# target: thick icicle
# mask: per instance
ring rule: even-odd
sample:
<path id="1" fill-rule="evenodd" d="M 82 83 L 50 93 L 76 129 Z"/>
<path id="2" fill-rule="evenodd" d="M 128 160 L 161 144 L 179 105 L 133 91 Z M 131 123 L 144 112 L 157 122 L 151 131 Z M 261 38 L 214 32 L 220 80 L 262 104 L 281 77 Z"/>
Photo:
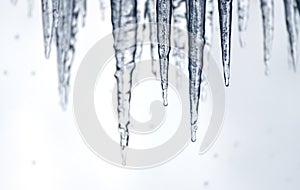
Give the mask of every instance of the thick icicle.
<path id="1" fill-rule="evenodd" d="M 137 0 L 111 0 L 111 9 L 112 15 L 111 19 L 113 27 L 114 44 L 116 63 L 116 71 L 115 76 L 117 80 L 118 96 L 118 113 L 120 140 L 120 144 L 123 154 L 127 145 L 128 147 L 129 133 L 128 128 L 130 124 L 130 104 L 132 81 L 132 73 L 135 67 L 135 58 L 137 39 Z M 122 155 L 123 163 L 126 156 Z M 121 31 L 118 29 L 122 28 Z"/>
<path id="2" fill-rule="evenodd" d="M 56 32 L 57 56 L 58 71 L 59 81 L 59 91 L 61 98 L 61 104 L 64 109 L 67 105 L 68 101 L 68 94 L 70 86 L 69 81 L 70 83 L 70 73 L 74 55 L 75 51 L 75 47 L 74 46 L 76 41 L 75 37 L 76 37 L 78 21 L 79 7 L 79 1 L 75 0 L 71 1 L 63 1 L 61 0 L 59 6 L 59 19 Z"/>
<path id="3" fill-rule="evenodd" d="M 220 25 L 221 41 L 222 53 L 223 69 L 225 82 L 225 86 L 229 86 L 230 72 L 230 62 L 231 44 L 231 40 L 232 20 L 232 0 L 218 0 L 219 15 Z"/>
<path id="4" fill-rule="evenodd" d="M 285 10 L 286 22 L 289 39 L 289 47 L 290 53 L 292 60 L 292 64 L 294 71 L 296 71 L 297 55 L 297 31 L 295 21 L 294 2 L 294 0 L 284 0 Z"/>
<path id="5" fill-rule="evenodd" d="M 196 135 L 198 115 L 198 108 L 200 95 L 201 81 L 201 77 L 203 65 L 203 56 L 205 41 L 205 4 L 206 0 L 190 0 L 189 3 L 188 27 L 189 35 L 189 70 L 190 88 L 189 86 L 190 96 L 191 128 L 191 139 L 193 142 L 196 141 Z"/>
<path id="6" fill-rule="evenodd" d="M 170 49 L 171 51 L 170 44 L 171 23 L 172 7 L 172 0 L 157 0 L 157 31 L 158 45 L 158 49 L 160 65 L 160 70 L 162 91 L 163 102 L 164 106 L 168 105 L 167 95 L 168 85 L 168 75 L 169 59 Z"/>
<path id="7" fill-rule="evenodd" d="M 150 43 L 151 55 L 152 72 L 156 77 L 157 75 L 157 65 L 158 61 L 156 56 L 158 52 L 158 48 L 156 42 L 155 44 L 157 37 L 157 29 L 154 24 L 156 21 L 156 4 L 155 0 L 147 0 L 145 6 L 145 15 L 148 19 L 148 20 L 150 27 L 150 39 L 151 45 Z"/>
<path id="8" fill-rule="evenodd" d="M 181 82 L 181 78 L 182 78 L 181 74 L 184 67 L 185 56 L 186 42 L 186 36 L 184 32 L 187 28 L 187 19 L 186 4 L 186 0 L 173 0 L 172 4 L 173 10 L 173 18 L 174 24 L 173 39 L 175 48 L 173 50 L 173 56 L 175 60 L 176 70 L 176 86 L 180 88 Z"/>
<path id="9" fill-rule="evenodd" d="M 238 0 L 238 20 L 239 38 L 241 47 L 245 47 L 245 33 L 247 29 L 249 16 L 249 6 L 250 0 Z"/>
<path id="10" fill-rule="evenodd" d="M 43 27 L 44 45 L 45 57 L 48 58 L 49 58 L 51 49 L 51 45 L 53 36 L 54 28 L 53 11 L 53 7 L 52 0 L 42 0 L 42 17 Z"/>
<path id="11" fill-rule="evenodd" d="M 214 4 L 214 0 L 208 0 L 206 1 L 206 5 L 205 22 L 205 43 L 207 46 L 208 50 L 210 49 L 212 45 L 213 35 L 213 20 Z"/>
<path id="12" fill-rule="evenodd" d="M 264 46 L 264 58 L 265 70 L 265 74 L 268 75 L 269 73 L 269 68 L 271 55 L 271 51 L 273 42 L 274 26 L 274 4 L 273 0 L 261 0 L 261 7 L 263 22 L 263 26 Z"/>

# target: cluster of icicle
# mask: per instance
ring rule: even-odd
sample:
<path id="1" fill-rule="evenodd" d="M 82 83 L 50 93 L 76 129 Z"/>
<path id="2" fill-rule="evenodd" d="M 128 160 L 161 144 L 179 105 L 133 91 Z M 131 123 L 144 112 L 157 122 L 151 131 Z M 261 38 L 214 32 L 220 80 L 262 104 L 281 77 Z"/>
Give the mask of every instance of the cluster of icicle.
<path id="1" fill-rule="evenodd" d="M 190 113 L 191 139 L 194 143 L 196 139 L 196 134 L 198 118 L 198 109 L 202 78 L 202 74 L 204 54 L 204 46 L 210 49 L 212 45 L 213 27 L 214 0 L 144 0 L 144 10 L 138 10 L 136 5 L 142 1 L 132 0 L 111 0 L 111 20 L 113 28 L 114 44 L 116 63 L 116 71 L 115 76 L 117 80 L 118 94 L 118 113 L 120 140 L 121 149 L 123 150 L 128 146 L 129 134 L 128 127 L 130 124 L 130 104 L 132 81 L 132 73 L 135 67 L 136 60 L 141 58 L 142 44 L 138 43 L 144 39 L 138 39 L 138 25 L 142 16 L 150 23 L 156 23 L 157 28 L 150 24 L 150 33 L 151 47 L 152 69 L 153 74 L 157 75 L 156 65 L 157 59 L 155 55 L 158 53 L 163 102 L 166 107 L 168 104 L 167 96 L 168 92 L 168 74 L 171 38 L 171 32 L 174 36 L 174 43 L 176 47 L 173 52 L 177 58 L 175 61 L 177 68 L 182 69 L 184 64 L 184 56 L 180 50 L 185 50 L 185 41 L 177 28 L 184 26 L 188 32 L 188 43 L 189 55 L 188 67 L 190 83 L 189 87 L 190 97 Z M 85 18 L 86 12 L 86 0 L 42 0 L 45 52 L 46 57 L 49 57 L 52 38 L 55 37 L 57 53 L 57 58 L 59 81 L 59 91 L 61 96 L 62 104 L 66 106 L 69 88 L 70 71 L 74 54 L 75 37 L 77 30 L 77 22 L 79 13 Z M 225 86 L 229 86 L 230 70 L 231 39 L 233 0 L 218 0 L 218 6 L 222 60 Z M 284 0 L 286 22 L 289 39 L 289 48 L 292 66 L 296 71 L 297 53 L 298 22 L 300 10 L 300 0 Z M 262 16 L 264 43 L 263 41 L 264 55 L 265 73 L 268 74 L 270 61 L 274 29 L 274 0 L 260 0 Z M 238 8 L 238 21 L 239 37 L 241 46 L 245 47 L 245 34 L 249 17 L 249 8 L 250 0 L 237 0 Z M 99 0 L 101 9 L 105 8 L 103 0 Z M 171 31 L 171 23 L 174 23 L 174 31 Z M 154 43 L 157 39 L 158 45 Z M 124 44 L 131 44 L 125 47 Z"/>
<path id="2" fill-rule="evenodd" d="M 83 24 L 86 16 L 86 0 L 41 0 L 42 10 L 43 33 L 44 37 L 44 46 L 45 54 L 46 58 L 49 58 L 51 50 L 52 41 L 55 40 L 57 53 L 57 65 L 58 71 L 59 91 L 61 103 L 62 107 L 65 108 L 68 102 L 68 94 L 70 87 L 70 74 L 74 56 L 75 50 L 76 35 L 78 28 L 78 16 L 81 15 Z"/>

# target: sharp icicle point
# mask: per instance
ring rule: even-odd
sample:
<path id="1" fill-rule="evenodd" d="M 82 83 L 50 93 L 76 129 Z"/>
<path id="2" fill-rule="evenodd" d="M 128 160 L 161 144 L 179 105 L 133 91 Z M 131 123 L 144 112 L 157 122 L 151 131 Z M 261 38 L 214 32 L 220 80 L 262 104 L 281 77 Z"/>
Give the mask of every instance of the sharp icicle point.
<path id="1" fill-rule="evenodd" d="M 173 10 L 173 21 L 174 25 L 173 38 L 175 48 L 173 50 L 173 56 L 175 60 L 176 70 L 176 86 L 179 87 L 181 86 L 181 82 L 182 78 L 181 74 L 184 67 L 185 57 L 186 41 L 186 36 L 184 32 L 187 28 L 187 19 L 186 4 L 186 0 L 173 0 L 172 4 Z"/>
<path id="2" fill-rule="evenodd" d="M 297 55 L 297 30 L 295 22 L 294 1 L 295 0 L 284 0 L 285 11 L 286 23 L 288 34 L 290 55 L 292 59 L 291 58 L 292 62 L 293 69 L 296 73 Z"/>
<path id="3" fill-rule="evenodd" d="M 130 101 L 131 97 L 132 77 L 132 73 L 135 67 L 135 57 L 137 41 L 137 0 L 111 0 L 111 9 L 112 15 L 111 19 L 113 27 L 114 44 L 116 63 L 116 69 L 115 76 L 117 80 L 118 102 L 118 115 L 120 139 L 120 145 L 122 152 L 128 145 L 129 137 L 129 133 L 128 128 L 130 124 Z M 122 155 L 122 161 L 124 164 L 123 153 Z"/>
<path id="4" fill-rule="evenodd" d="M 172 1 L 170 0 L 157 0 L 157 24 L 158 52 L 159 54 L 160 68 L 161 84 L 163 93 L 162 94 L 164 107 L 168 105 L 167 95 L 168 83 L 168 69 L 169 65 L 170 43 L 171 24 L 172 6 Z"/>
<path id="5" fill-rule="evenodd" d="M 203 65 L 203 61 L 205 40 L 205 9 L 206 3 L 205 5 L 206 0 L 189 0 L 189 7 L 188 21 L 189 43 L 189 77 L 190 83 L 189 85 L 190 97 L 191 129 L 191 140 L 192 142 L 196 141 L 196 135 L 198 116 L 198 108 L 200 95 L 201 83 L 201 78 Z"/>
<path id="6" fill-rule="evenodd" d="M 205 43 L 208 49 L 209 51 L 212 45 L 213 35 L 213 20 L 214 4 L 214 0 L 207 0 L 206 3 L 205 23 Z"/>
<path id="7" fill-rule="evenodd" d="M 247 29 L 248 25 L 249 13 L 249 6 L 250 0 L 238 0 L 238 22 L 239 38 L 241 47 L 245 47 L 246 43 L 245 42 L 245 33 Z"/>
<path id="8" fill-rule="evenodd" d="M 219 17 L 220 23 L 221 43 L 222 55 L 223 69 L 225 82 L 225 86 L 229 86 L 230 72 L 230 62 L 231 44 L 231 40 L 232 20 L 232 0 L 218 0 Z"/>
<path id="9" fill-rule="evenodd" d="M 270 66 L 271 53 L 273 41 L 274 29 L 274 4 L 273 0 L 261 0 L 261 9 L 262 13 L 263 25 L 264 47 L 264 58 L 265 70 L 265 74 L 268 75 L 270 71 L 269 64 Z"/>

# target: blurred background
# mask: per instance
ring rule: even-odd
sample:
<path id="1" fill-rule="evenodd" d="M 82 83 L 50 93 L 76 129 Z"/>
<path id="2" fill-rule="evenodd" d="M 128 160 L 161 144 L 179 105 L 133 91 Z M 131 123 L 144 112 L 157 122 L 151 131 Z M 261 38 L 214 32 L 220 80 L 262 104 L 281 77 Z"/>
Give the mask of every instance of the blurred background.
<path id="1" fill-rule="evenodd" d="M 262 23 L 259 0 L 251 0 L 250 9 L 250 17 L 246 39 L 246 48 L 240 48 L 237 27 L 237 2 L 233 1 L 234 7 L 232 41 L 231 85 L 226 90 L 226 111 L 222 130 L 214 146 L 204 156 L 198 153 L 203 134 L 200 127 L 198 132 L 200 137 L 196 143 L 190 145 L 176 158 L 161 166 L 143 170 L 128 170 L 111 165 L 97 157 L 86 145 L 80 136 L 73 117 L 72 104 L 72 93 L 70 93 L 70 104 L 67 111 L 63 111 L 59 105 L 56 59 L 55 51 L 53 47 L 51 57 L 48 61 L 44 57 L 41 11 L 41 2 L 37 0 L 19 0 L 15 6 L 9 0 L 1 1 L 0 12 L 0 92 L 0 189 L 15 190 L 24 189 L 28 190 L 43 189 L 47 190 L 84 189 L 131 189 L 187 189 L 194 190 L 205 189 L 218 190 L 222 189 L 239 190 L 263 190 L 268 189 L 279 190 L 283 189 L 296 190 L 300 189 L 300 84 L 300 75 L 288 67 L 288 50 L 283 1 L 275 1 L 275 30 L 271 64 L 271 74 L 267 78 L 264 74 Z M 109 0 L 103 0 L 101 5 L 97 0 L 88 0 L 86 27 L 78 29 L 75 60 L 72 72 L 72 83 L 80 62 L 88 51 L 96 42 L 111 32 Z M 214 21 L 214 41 L 211 53 L 222 70 L 219 37 L 218 16 L 215 10 Z M 133 103 L 132 110 L 139 113 L 139 103 Z M 200 118 L 206 116 L 204 109 L 200 106 Z M 140 102 L 142 98 L 135 95 L 135 101 Z M 100 12 L 100 6 L 106 7 L 105 12 Z M 160 93 L 160 85 L 153 91 Z M 115 127 L 117 137 L 117 127 L 115 123 L 109 127 Z M 142 121 L 145 116 L 136 114 Z M 111 75 L 111 81 L 116 80 Z M 159 99 L 160 95 L 155 95 Z"/>

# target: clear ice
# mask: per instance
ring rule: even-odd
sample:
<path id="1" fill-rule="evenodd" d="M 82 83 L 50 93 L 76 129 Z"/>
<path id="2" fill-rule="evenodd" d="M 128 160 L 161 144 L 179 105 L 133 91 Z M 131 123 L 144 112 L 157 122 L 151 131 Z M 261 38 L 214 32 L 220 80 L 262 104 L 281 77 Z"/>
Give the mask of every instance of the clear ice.
<path id="1" fill-rule="evenodd" d="M 171 23 L 172 7 L 172 0 L 157 0 L 157 30 L 158 48 L 160 67 L 161 84 L 163 93 L 162 92 L 163 101 L 163 105 L 166 106 L 168 105 L 167 95 L 168 85 L 168 75 L 169 59 L 170 49 L 171 51 L 170 44 Z"/>
<path id="2" fill-rule="evenodd" d="M 297 30 L 295 20 L 296 15 L 295 14 L 294 4 L 294 0 L 284 0 L 285 12 L 286 20 L 286 24 L 288 33 L 289 45 L 290 54 L 292 59 L 291 60 L 294 71 L 296 71 L 297 57 Z M 297 12 L 296 14 L 298 14 Z"/>
<path id="3" fill-rule="evenodd" d="M 261 9 L 262 13 L 263 25 L 264 47 L 264 58 L 265 70 L 265 74 L 268 75 L 270 71 L 269 70 L 270 61 L 271 55 L 272 46 L 273 42 L 274 28 L 274 4 L 273 0 L 261 0 Z"/>
<path id="4" fill-rule="evenodd" d="M 231 44 L 231 40 L 232 20 L 232 0 L 218 0 L 219 17 L 220 25 L 221 43 L 222 55 L 223 69 L 225 82 L 225 86 L 229 86 L 230 72 L 230 62 Z"/>
<path id="5" fill-rule="evenodd" d="M 249 6 L 250 0 L 238 0 L 238 21 L 239 39 L 241 47 L 245 47 L 245 33 L 247 29 L 249 16 Z"/>
<path id="6" fill-rule="evenodd" d="M 123 160 L 127 157 L 123 155 L 125 152 L 125 147 L 128 147 L 129 133 L 128 128 L 130 124 L 130 112 L 129 114 L 130 106 L 131 93 L 132 81 L 132 73 L 135 67 L 135 57 L 137 41 L 137 0 L 111 0 L 111 9 L 112 15 L 111 19 L 113 27 L 114 44 L 116 63 L 116 69 L 115 76 L 117 80 L 118 102 L 118 115 L 119 125 L 118 125 L 120 136 L 120 146 L 122 151 L 123 164 L 125 164 L 125 160 Z"/>
<path id="7" fill-rule="evenodd" d="M 205 0 L 190 0 L 188 4 L 189 4 L 188 22 L 189 42 L 189 78 L 190 82 L 189 86 L 190 98 L 190 108 L 191 120 L 190 118 L 191 126 L 191 140 L 192 142 L 196 141 L 196 135 L 198 116 L 198 108 L 200 95 L 201 83 L 201 79 L 203 64 L 203 57 L 205 41 Z"/>

